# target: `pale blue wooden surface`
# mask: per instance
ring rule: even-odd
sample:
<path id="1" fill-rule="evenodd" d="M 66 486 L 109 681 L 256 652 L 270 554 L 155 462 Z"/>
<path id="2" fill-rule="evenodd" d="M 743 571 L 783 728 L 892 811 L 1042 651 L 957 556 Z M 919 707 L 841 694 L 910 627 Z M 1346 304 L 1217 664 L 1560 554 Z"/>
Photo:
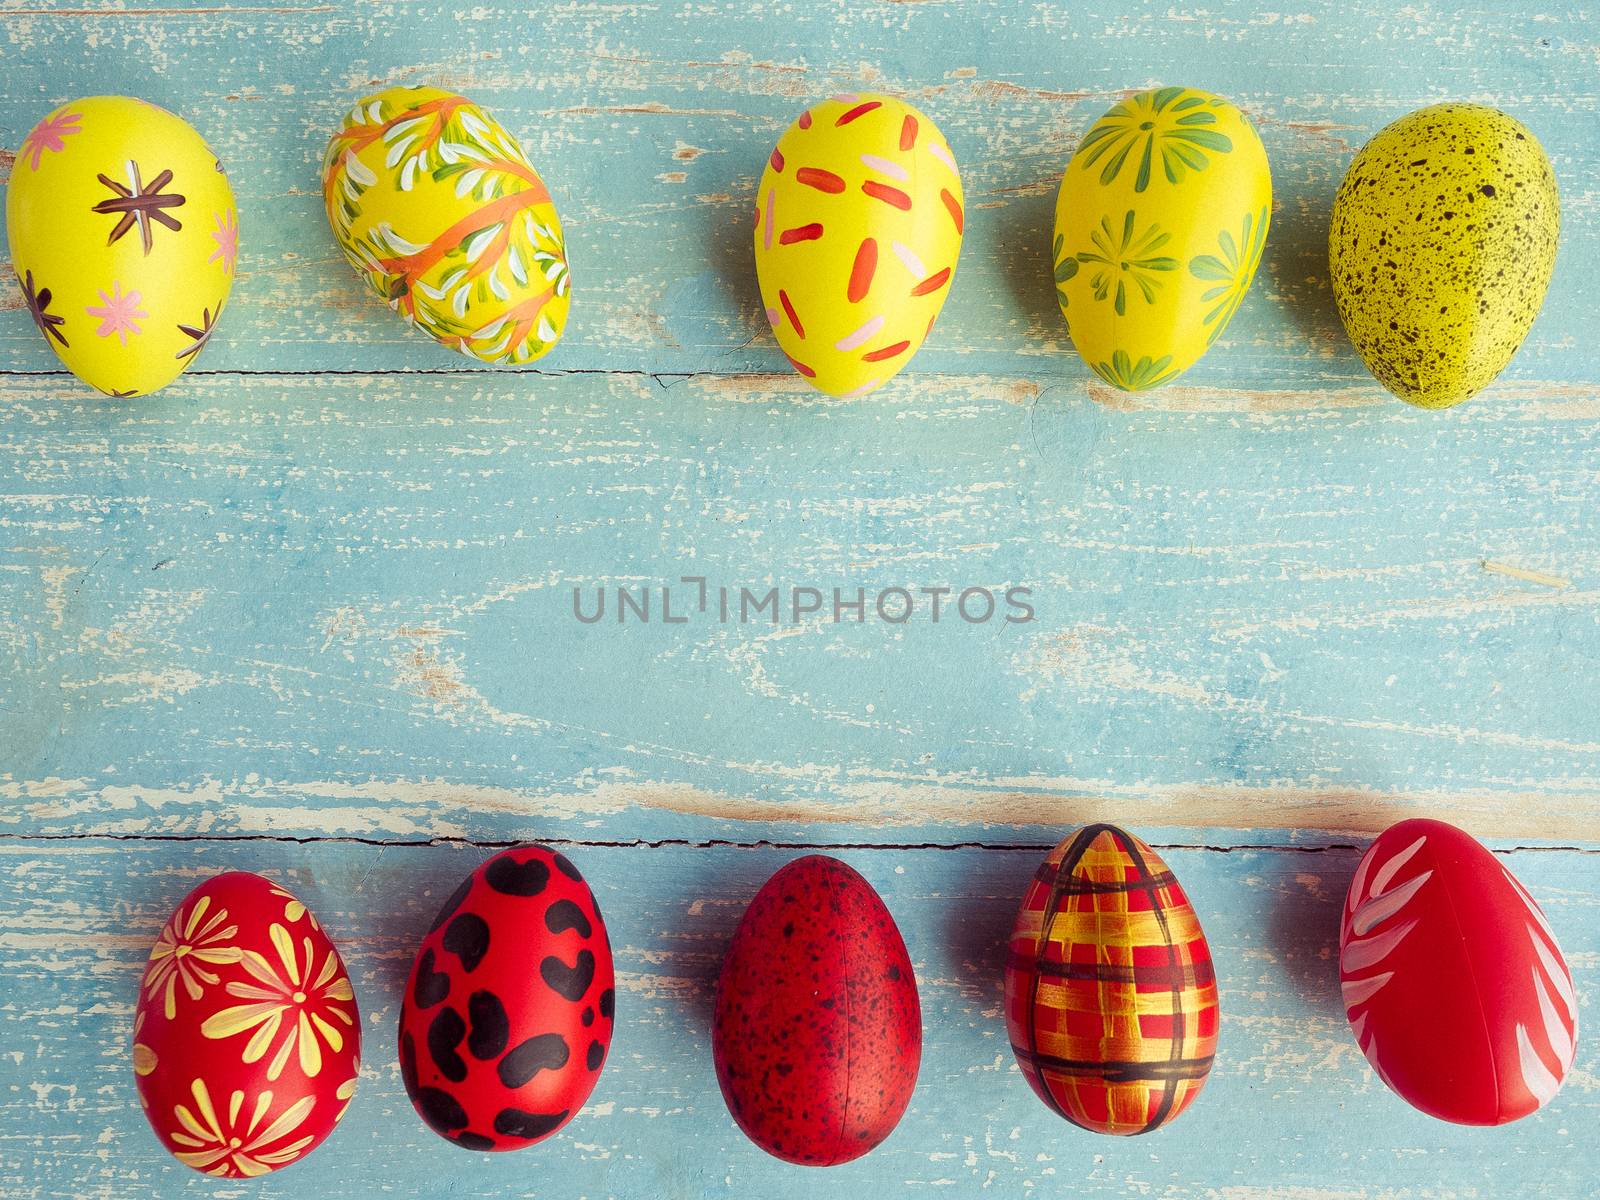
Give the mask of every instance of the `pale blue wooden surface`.
<path id="1" fill-rule="evenodd" d="M 132 91 L 184 112 L 232 167 L 245 251 L 232 304 L 200 367 L 157 398 L 107 402 L 57 372 L 7 275 L 0 296 L 0 1014 L 0 1196 L 383 1195 L 1132 1195 L 1318 1199 L 1592 1195 L 1599 1079 L 1587 1039 L 1567 1088 L 1547 1112 L 1503 1132 L 1458 1131 L 1409 1112 L 1374 1082 L 1342 1024 L 1331 973 L 1334 911 L 1360 835 L 1417 812 L 1453 819 L 1509 851 L 1561 934 L 1586 1002 L 1600 961 L 1600 730 L 1592 681 L 1600 651 L 1600 320 L 1592 297 L 1600 260 L 1600 37 L 1588 8 L 1305 3 L 1265 15 L 1244 4 L 1121 6 L 1092 15 L 1021 3 L 557 5 L 544 25 L 520 6 L 0 2 L 0 148 L 75 94 Z M 281 873 L 342 935 L 370 1025 L 366 1075 L 347 1126 L 304 1167 L 245 1188 L 190 1179 L 143 1130 L 122 1052 L 139 964 L 165 910 L 202 875 L 238 865 Z M 1546 311 L 1501 383 L 1459 411 L 1422 414 L 1382 395 L 1343 341 L 1325 286 L 1325 211 L 1354 148 L 1394 115 L 1447 96 L 1503 105 L 1542 137 L 1563 188 L 1564 240 Z M 613 927 L 624 983 L 617 1052 L 583 1121 L 542 1149 L 486 1162 L 438 1142 L 406 1110 L 392 1060 L 393 995 L 431 901 L 497 841 L 564 838 L 590 875 Z M 1164 846 L 1201 907 L 1224 978 L 1224 1056 L 1203 1100 L 1165 1133 L 1123 1144 L 1076 1134 L 1031 1098 L 1005 1052 L 996 992 L 1001 937 L 1033 863 L 1060 833 L 1090 816 L 1124 821 Z M 806 844 L 847 845 L 900 919 L 924 984 L 928 1053 L 912 1112 L 888 1144 L 852 1168 L 815 1174 L 765 1161 L 727 1122 L 706 1056 L 707 983 L 740 907 L 771 870 Z M 1213 87 L 1247 107 L 1272 154 L 1277 207 L 1263 274 L 1223 343 L 1176 389 L 1130 399 L 1090 382 L 1054 309 L 1044 256 L 1055 180 L 1080 130 L 1121 92 L 1164 81 Z M 567 340 L 536 372 L 484 372 L 414 336 L 362 292 L 329 241 L 315 180 L 324 138 L 347 103 L 384 82 L 433 81 L 469 91 L 522 135 L 563 210 L 578 290 Z M 938 120 L 963 163 L 971 222 L 952 301 L 911 373 L 859 404 L 819 403 L 784 370 L 756 305 L 748 255 L 749 197 L 769 145 L 806 99 L 854 85 L 904 92 Z M 1039 617 L 1032 625 L 579 626 L 570 589 L 669 584 L 685 574 L 748 586 L 1028 585 Z"/>

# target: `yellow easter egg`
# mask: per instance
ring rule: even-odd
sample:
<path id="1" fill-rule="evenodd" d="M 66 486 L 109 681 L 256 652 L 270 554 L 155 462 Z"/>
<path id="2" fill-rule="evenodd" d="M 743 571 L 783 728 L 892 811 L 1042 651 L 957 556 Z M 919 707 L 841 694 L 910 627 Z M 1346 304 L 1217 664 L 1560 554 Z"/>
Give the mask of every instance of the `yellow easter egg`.
<path id="1" fill-rule="evenodd" d="M 105 393 L 119 397 L 150 393 L 168 384 L 192 362 L 211 337 L 233 282 L 238 248 L 238 211 L 222 165 L 196 131 L 178 116 L 139 99 L 101 95 L 74 101 L 52 111 L 27 134 L 18 152 L 7 192 L 6 217 L 11 255 L 27 309 L 49 345 L 76 376 Z"/>
<path id="2" fill-rule="evenodd" d="M 1396 396 L 1422 408 L 1446 408 L 1464 401 L 1489 384 L 1508 364 L 1525 339 L 1543 303 L 1556 261 L 1561 206 L 1554 169 L 1537 138 L 1516 119 L 1495 109 L 1467 103 L 1445 103 L 1408 113 L 1376 134 L 1354 159 L 1336 196 L 1330 220 L 1329 255 L 1332 289 L 1346 332 L 1372 374 Z"/>
<path id="3" fill-rule="evenodd" d="M 1078 354 L 1106 383 L 1130 392 L 1163 385 L 1193 365 L 1221 335 L 1250 288 L 1265 245 L 1271 210 L 1271 178 L 1266 153 L 1256 132 L 1235 105 L 1210 93 L 1181 87 L 1165 87 L 1134 95 L 1112 107 L 1087 133 L 1064 172 L 1057 200 L 1052 255 L 1057 297 Z"/>
<path id="4" fill-rule="evenodd" d="M 364 99 L 348 112 L 325 153 L 322 181 L 326 212 L 336 241 L 355 270 L 390 307 L 440 343 L 486 363 L 528 363 L 548 353 L 562 336 L 570 301 L 570 276 L 560 221 L 548 191 L 517 139 L 487 112 L 464 97 L 435 88 L 394 87 Z"/>
<path id="5" fill-rule="evenodd" d="M 936 124 L 912 106 L 887 95 L 839 95 L 809 107 L 782 135 L 759 181 L 754 243 L 757 275 L 766 313 L 778 343 L 798 373 L 827 395 L 849 398 L 871 392 L 904 368 L 928 335 L 950 289 L 959 256 L 964 224 L 963 191 L 956 161 Z"/>

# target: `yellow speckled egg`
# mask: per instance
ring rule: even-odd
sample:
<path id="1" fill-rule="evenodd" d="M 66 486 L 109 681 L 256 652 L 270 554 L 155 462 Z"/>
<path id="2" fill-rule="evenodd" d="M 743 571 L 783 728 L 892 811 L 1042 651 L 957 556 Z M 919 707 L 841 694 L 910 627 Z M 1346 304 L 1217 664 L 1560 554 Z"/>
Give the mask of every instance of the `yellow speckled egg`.
<path id="1" fill-rule="evenodd" d="M 535 361 L 553 348 L 563 333 L 570 302 L 570 276 L 560 221 L 547 188 L 515 137 L 482 108 L 460 95 L 429 87 L 394 87 L 364 99 L 350 110 L 327 147 L 322 178 L 325 206 L 333 233 L 348 261 L 387 304 L 435 340 L 483 362 L 516 364 Z"/>
<path id="2" fill-rule="evenodd" d="M 816 388 L 833 397 L 854 397 L 874 390 L 903 369 L 928 335 L 950 289 L 960 251 L 964 224 L 963 194 L 957 163 L 937 126 L 914 107 L 888 95 L 838 95 L 807 108 L 780 138 L 759 181 L 754 242 L 756 269 L 765 310 L 778 343 L 796 370 Z"/>
<path id="3" fill-rule="evenodd" d="M 228 297 L 235 272 L 239 231 L 235 200 L 220 162 L 194 129 L 174 114 L 134 97 L 100 96 L 73 101 L 52 111 L 26 135 L 17 154 L 7 194 L 7 227 L 12 259 L 28 311 L 49 345 L 75 375 L 107 395 L 128 396 L 157 391 L 183 372 L 209 340 Z"/>
<path id="4" fill-rule="evenodd" d="M 1164 87 L 1133 95 L 1111 108 L 1087 133 L 1064 172 L 1056 206 L 1052 259 L 1058 301 L 1078 352 L 1103 381 L 1132 392 L 1160 386 L 1192 366 L 1221 335 L 1248 292 L 1266 243 L 1272 199 L 1269 162 L 1259 137 L 1239 109 L 1223 98 L 1191 88 Z"/>
<path id="5" fill-rule="evenodd" d="M 1397 397 L 1424 408 L 1445 408 L 1469 398 L 1493 380 L 1516 353 L 1542 306 L 1556 258 L 1560 219 L 1556 178 L 1539 141 L 1520 123 L 1501 111 L 1477 105 L 1452 103 L 1432 106 L 1404 116 L 1375 135 L 1353 160 L 1334 202 L 1329 237 L 1330 274 L 1336 302 L 1349 337 L 1372 374 Z"/>

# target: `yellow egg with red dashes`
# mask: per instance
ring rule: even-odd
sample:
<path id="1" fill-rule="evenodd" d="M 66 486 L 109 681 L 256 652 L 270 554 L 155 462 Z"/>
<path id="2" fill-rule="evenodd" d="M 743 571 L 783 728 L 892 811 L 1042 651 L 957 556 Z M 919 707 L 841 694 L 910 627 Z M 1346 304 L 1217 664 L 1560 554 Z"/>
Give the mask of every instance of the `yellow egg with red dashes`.
<path id="1" fill-rule="evenodd" d="M 960 251 L 964 224 L 963 196 L 957 163 L 938 127 L 912 105 L 883 94 L 838 95 L 807 108 L 779 140 L 759 183 L 754 243 L 757 275 L 766 312 L 778 344 L 797 371 L 822 393 L 849 398 L 873 391 L 903 369 L 927 337 L 950 289 Z"/>

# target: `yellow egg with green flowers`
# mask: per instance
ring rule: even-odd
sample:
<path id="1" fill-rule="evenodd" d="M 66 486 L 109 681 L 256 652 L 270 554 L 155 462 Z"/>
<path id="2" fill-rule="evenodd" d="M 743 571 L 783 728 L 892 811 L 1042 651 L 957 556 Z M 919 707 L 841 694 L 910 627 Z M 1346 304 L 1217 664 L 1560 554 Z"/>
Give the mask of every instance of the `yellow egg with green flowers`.
<path id="1" fill-rule="evenodd" d="M 1558 188 L 1552 166 L 1535 136 L 1512 116 L 1482 105 L 1447 102 L 1410 113 L 1381 130 L 1357 153 L 1334 200 L 1329 236 L 1330 275 L 1335 299 L 1347 334 L 1369 370 L 1392 394 L 1422 408 L 1446 408 L 1462 402 L 1484 388 L 1506 367 L 1528 334 L 1544 300 L 1555 264 L 1560 221 Z"/>
<path id="2" fill-rule="evenodd" d="M 1077 351 L 1103 381 L 1121 390 L 1138 391 L 1166 384 L 1194 364 L 1220 337 L 1247 294 L 1266 245 L 1272 202 L 1270 170 L 1264 146 L 1243 113 L 1229 101 L 1205 91 L 1173 86 L 1139 92 L 1117 103 L 1089 129 L 1063 174 L 1055 212 L 1052 259 L 1057 298 Z"/>

